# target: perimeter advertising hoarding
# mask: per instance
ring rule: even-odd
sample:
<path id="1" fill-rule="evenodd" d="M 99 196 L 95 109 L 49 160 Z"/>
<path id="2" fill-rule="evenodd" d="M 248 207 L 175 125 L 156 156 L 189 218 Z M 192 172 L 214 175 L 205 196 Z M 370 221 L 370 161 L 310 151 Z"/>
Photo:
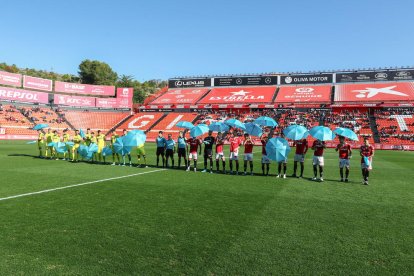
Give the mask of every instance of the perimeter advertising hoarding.
<path id="1" fill-rule="evenodd" d="M 208 87 L 212 86 L 212 82 L 211 78 L 192 78 L 190 79 L 170 79 L 168 82 L 168 87 L 171 88 L 182 88 L 201 87 Z"/>
<path id="2" fill-rule="evenodd" d="M 293 75 L 281 76 L 280 84 L 283 85 L 307 84 L 317 84 L 332 83 L 333 81 L 333 74 L 304 74 L 300 75 Z"/>
<path id="3" fill-rule="evenodd" d="M 28 76 L 23 76 L 23 87 L 26 88 L 38 90 L 47 91 L 52 91 L 52 80 L 34 77 Z"/>
<path id="4" fill-rule="evenodd" d="M 22 75 L 20 74 L 16 74 L 3 71 L 0 71 L 0 84 L 2 85 L 6 85 L 18 87 L 21 87 L 22 83 Z"/>
<path id="5" fill-rule="evenodd" d="M 277 85 L 278 77 L 276 76 L 252 76 L 250 77 L 224 77 L 214 78 L 214 86 L 248 86 L 253 85 L 251 86 L 268 85 Z"/>
<path id="6" fill-rule="evenodd" d="M 64 93 L 79 94 L 86 95 L 107 96 L 115 96 L 115 87 L 113 86 L 92 85 L 75 83 L 71 83 L 56 81 L 55 84 L 55 91 L 58 92 Z"/>
<path id="7" fill-rule="evenodd" d="M 4 87 L 0 87 L 0 99 L 14 101 L 20 102 L 39 103 L 47 104 L 48 102 L 48 93 L 40 92 L 29 91 L 21 89 L 12 88 Z"/>

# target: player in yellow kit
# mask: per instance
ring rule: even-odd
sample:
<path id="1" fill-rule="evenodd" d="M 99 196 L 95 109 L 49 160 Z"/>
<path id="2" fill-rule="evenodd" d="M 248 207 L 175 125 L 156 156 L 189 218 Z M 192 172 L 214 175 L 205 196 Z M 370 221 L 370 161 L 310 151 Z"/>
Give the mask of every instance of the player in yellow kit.
<path id="1" fill-rule="evenodd" d="M 58 134 L 57 130 L 54 130 L 53 133 L 52 141 L 53 143 L 57 143 L 60 142 L 60 136 Z M 52 147 L 53 151 L 52 157 L 55 158 L 57 159 L 55 160 L 59 160 L 59 157 L 57 152 L 55 148 L 56 147 Z"/>
<path id="2" fill-rule="evenodd" d="M 144 144 L 142 144 L 137 147 L 137 153 L 138 163 L 137 167 L 142 167 L 147 168 L 146 158 L 146 154 L 144 146 Z M 141 164 L 141 156 L 143 157 L 144 163 L 145 164 Z"/>
<path id="3" fill-rule="evenodd" d="M 72 162 L 78 161 L 78 149 L 83 139 L 82 138 L 79 134 L 78 130 L 75 130 L 75 134 L 72 140 L 74 142 L 74 146 L 72 148 Z"/>
<path id="4" fill-rule="evenodd" d="M 113 145 L 116 141 L 117 138 L 119 138 L 119 134 L 118 136 L 114 131 L 111 136 L 110 144 L 111 144 L 112 153 L 113 161 L 112 165 L 116 165 L 115 158 L 115 156 L 117 160 L 119 165 L 120 165 L 120 157 L 118 153 L 116 153 Z"/>
<path id="5" fill-rule="evenodd" d="M 90 128 L 87 128 L 87 129 L 84 139 L 86 146 L 88 146 L 88 148 L 91 143 L 91 139 L 93 135 L 94 134 L 90 132 Z"/>
<path id="6" fill-rule="evenodd" d="M 67 133 L 67 129 L 66 129 L 64 130 L 63 131 L 62 142 L 66 143 L 70 141 L 70 136 L 68 132 Z M 69 157 L 67 159 L 70 160 L 70 149 L 69 145 L 66 145 L 66 151 L 64 152 L 64 156 L 63 160 L 66 160 L 66 155 L 67 156 Z"/>
<path id="7" fill-rule="evenodd" d="M 44 133 L 40 130 L 38 130 L 38 138 L 37 143 L 39 151 L 39 158 L 43 158 L 43 148 L 45 143 L 44 142 Z"/>
<path id="8" fill-rule="evenodd" d="M 46 142 L 45 156 L 47 159 L 48 155 L 50 155 L 50 159 L 52 159 L 54 150 L 53 146 L 48 146 L 50 145 L 48 144 L 53 142 L 53 134 L 50 128 L 49 128 L 45 136 Z"/>
<path id="9" fill-rule="evenodd" d="M 97 142 L 98 148 L 97 154 L 98 156 L 98 161 L 101 162 L 102 162 L 102 151 L 105 146 L 105 135 L 101 134 L 101 131 L 99 130 L 98 129 L 96 138 Z"/>
<path id="10" fill-rule="evenodd" d="M 90 137 L 90 145 L 93 144 L 97 144 L 97 137 L 96 137 L 94 132 L 91 132 Z M 97 157 L 96 159 L 96 153 L 93 153 L 91 160 L 92 163 L 96 161 Z"/>

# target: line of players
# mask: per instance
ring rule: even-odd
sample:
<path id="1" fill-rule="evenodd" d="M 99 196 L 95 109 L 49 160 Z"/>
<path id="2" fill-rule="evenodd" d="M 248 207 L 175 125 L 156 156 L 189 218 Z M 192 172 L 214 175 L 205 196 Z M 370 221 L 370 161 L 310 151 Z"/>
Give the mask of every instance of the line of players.
<path id="1" fill-rule="evenodd" d="M 113 144 L 120 136 L 115 133 L 112 134 L 109 143 L 107 144 L 104 136 L 99 129 L 96 134 L 88 128 L 83 138 L 77 129 L 75 130 L 75 134 L 72 138 L 69 134 L 67 130 L 63 130 L 62 136 L 59 135 L 57 130 L 52 130 L 49 128 L 45 134 L 40 129 L 38 132 L 38 138 L 37 143 L 39 151 L 39 158 L 48 158 L 58 160 L 60 156 L 64 160 L 69 160 L 73 162 L 78 162 L 80 158 L 78 151 L 79 147 L 83 144 L 89 147 L 92 144 L 96 144 L 98 148 L 97 152 L 92 155 L 91 162 L 106 163 L 106 157 L 103 153 L 104 146 L 109 146 L 112 150 L 112 158 L 113 162 L 112 165 L 127 166 L 126 160 L 128 157 L 129 166 L 132 166 L 131 153 L 119 154 L 115 152 Z M 136 151 L 138 159 L 138 167 L 147 167 L 145 149 L 143 144 L 137 147 Z M 66 150 L 63 154 L 59 154 L 56 150 L 54 146 L 49 146 L 50 143 L 57 143 L 59 142 L 73 142 L 73 146 L 66 146 Z M 122 136 L 127 135 L 127 130 L 124 129 Z M 141 156 L 143 161 L 141 163 Z"/>
<path id="2" fill-rule="evenodd" d="M 215 153 L 216 173 L 220 172 L 220 160 L 222 164 L 222 173 L 239 174 L 239 150 L 240 146 L 244 146 L 243 163 L 244 170 L 242 174 L 247 175 L 248 164 L 250 169 L 249 173 L 253 176 L 253 148 L 256 144 L 249 134 L 245 133 L 242 140 L 241 135 L 234 132 L 224 133 L 218 132 L 217 136 L 213 137 L 211 130 L 202 141 L 194 136 L 186 140 L 185 136 L 186 132 L 180 132 L 176 142 L 170 133 L 165 139 L 161 130 L 156 139 L 157 150 L 156 151 L 156 164 L 159 168 L 160 158 L 163 167 L 169 167 L 169 161 L 171 161 L 171 166 L 174 167 L 174 154 L 178 152 L 178 168 L 180 168 L 182 158 L 186 167 L 186 171 L 190 171 L 191 167 L 191 161 L 193 161 L 193 171 L 197 172 L 197 165 L 198 155 L 201 155 L 202 147 L 204 144 L 204 170 L 201 171 L 213 173 L 213 147 L 215 144 Z M 340 142 L 335 149 L 339 154 L 340 182 L 349 182 L 350 160 L 352 157 L 352 150 L 350 145 L 346 142 L 344 137 L 339 137 Z M 310 148 L 314 151 L 312 160 L 313 168 L 313 176 L 312 180 L 323 182 L 324 164 L 324 151 L 326 147 L 325 141 L 315 140 Z M 309 148 L 308 143 L 306 139 L 294 141 L 295 148 L 293 177 L 303 178 L 305 156 Z M 360 147 L 361 167 L 363 178 L 363 184 L 368 185 L 369 172 L 372 168 L 372 158 L 374 154 L 374 149 L 369 143 L 367 139 L 364 139 L 364 144 Z M 264 134 L 260 139 L 262 155 L 261 161 L 262 171 L 262 175 L 269 175 L 270 160 L 266 153 L 266 145 L 268 140 L 273 136 L 273 131 L 268 135 Z M 286 178 L 287 164 L 287 158 L 278 163 L 278 169 L 277 178 Z M 223 149 L 225 142 L 230 144 L 229 167 L 230 171 L 226 171 L 226 160 Z M 300 173 L 297 175 L 298 163 L 300 164 Z M 364 157 L 368 158 L 370 162 L 366 164 Z M 319 178 L 317 177 L 319 169 Z"/>

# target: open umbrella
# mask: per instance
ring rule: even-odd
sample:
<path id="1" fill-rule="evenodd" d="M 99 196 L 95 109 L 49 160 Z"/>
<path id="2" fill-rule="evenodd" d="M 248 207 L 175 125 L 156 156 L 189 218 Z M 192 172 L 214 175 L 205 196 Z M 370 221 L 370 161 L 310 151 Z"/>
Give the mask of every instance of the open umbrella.
<path id="1" fill-rule="evenodd" d="M 214 123 L 210 124 L 209 129 L 210 130 L 214 132 L 227 132 L 229 129 L 229 127 L 225 124 L 221 122 L 212 122 Z"/>
<path id="2" fill-rule="evenodd" d="M 107 146 L 108 147 L 104 147 L 102 150 L 102 155 L 104 156 L 108 156 L 112 154 L 113 152 L 111 148 Z"/>
<path id="3" fill-rule="evenodd" d="M 73 147 L 74 146 L 74 142 L 66 142 L 66 145 L 70 147 Z"/>
<path id="4" fill-rule="evenodd" d="M 132 148 L 133 147 L 124 145 L 124 139 L 122 139 L 126 136 L 118 138 L 117 138 L 114 144 L 113 145 L 114 151 L 117 153 L 121 153 L 119 154 L 124 155 L 129 154 Z"/>
<path id="5" fill-rule="evenodd" d="M 266 151 L 268 158 L 277 162 L 280 162 L 285 161 L 291 149 L 288 143 L 288 141 L 283 138 L 278 137 L 269 139 L 266 145 Z"/>
<path id="6" fill-rule="evenodd" d="M 79 136 L 80 134 L 81 138 L 85 138 L 86 136 L 86 135 L 82 129 L 79 130 Z"/>
<path id="7" fill-rule="evenodd" d="M 128 133 L 128 134 L 123 137 L 122 136 L 123 145 L 126 146 L 133 147 L 138 146 L 146 142 L 146 136 L 144 132 L 140 130 L 134 130 L 129 132 Z"/>
<path id="8" fill-rule="evenodd" d="M 200 124 L 194 127 L 190 130 L 190 136 L 193 137 L 197 137 L 202 135 L 208 132 L 209 131 L 209 127 L 207 125 L 203 124 Z"/>
<path id="9" fill-rule="evenodd" d="M 262 116 L 253 121 L 255 123 L 262 126 L 275 127 L 278 125 L 276 121 L 272 118 L 266 116 Z"/>
<path id="10" fill-rule="evenodd" d="M 260 137 L 261 137 L 263 133 L 262 128 L 258 125 L 254 123 L 245 123 L 245 127 L 246 129 L 245 131 L 249 134 L 253 136 Z"/>
<path id="11" fill-rule="evenodd" d="M 78 149 L 78 154 L 82 156 L 83 158 L 87 158 L 88 154 L 88 146 L 84 145 L 80 145 Z"/>
<path id="12" fill-rule="evenodd" d="M 232 127 L 244 130 L 246 130 L 245 125 L 243 123 L 236 119 L 228 119 L 230 120 L 226 120 L 224 123 Z"/>
<path id="13" fill-rule="evenodd" d="M 337 128 L 333 131 L 336 135 L 342 136 L 355 141 L 359 141 L 357 134 L 350 129 L 346 128 L 339 128 L 341 127 Z"/>
<path id="14" fill-rule="evenodd" d="M 309 134 L 308 130 L 304 127 L 300 125 L 298 125 L 294 124 L 296 125 L 291 125 L 283 130 L 283 135 L 284 133 L 285 137 L 293 140 L 300 140 L 306 138 Z"/>
<path id="15" fill-rule="evenodd" d="M 309 132 L 309 133 L 312 137 L 321 141 L 327 141 L 332 140 L 335 138 L 335 134 L 327 127 L 323 126 L 314 126 Z"/>
<path id="16" fill-rule="evenodd" d="M 34 130 L 38 130 L 49 127 L 49 125 L 47 124 L 38 124 L 34 126 L 33 129 Z"/>
<path id="17" fill-rule="evenodd" d="M 191 122 L 185 121 L 179 121 L 176 125 L 177 127 L 182 128 L 188 129 L 192 129 L 194 126 Z"/>
<path id="18" fill-rule="evenodd" d="M 57 153 L 61 153 L 62 154 L 66 152 L 67 152 L 67 150 L 66 143 L 60 142 L 56 142 L 58 143 L 54 143 L 54 147 Z"/>

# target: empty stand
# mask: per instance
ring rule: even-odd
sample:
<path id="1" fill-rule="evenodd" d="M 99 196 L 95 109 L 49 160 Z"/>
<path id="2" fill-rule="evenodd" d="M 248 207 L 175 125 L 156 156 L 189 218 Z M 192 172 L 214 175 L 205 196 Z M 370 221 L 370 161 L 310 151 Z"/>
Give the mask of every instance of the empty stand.
<path id="1" fill-rule="evenodd" d="M 64 116 L 75 128 L 80 129 L 85 129 L 89 128 L 92 130 L 97 130 L 108 131 L 114 126 L 119 123 L 129 115 L 129 113 L 121 112 L 106 112 L 84 111 L 79 111 L 70 110 L 66 111 L 63 111 Z"/>

